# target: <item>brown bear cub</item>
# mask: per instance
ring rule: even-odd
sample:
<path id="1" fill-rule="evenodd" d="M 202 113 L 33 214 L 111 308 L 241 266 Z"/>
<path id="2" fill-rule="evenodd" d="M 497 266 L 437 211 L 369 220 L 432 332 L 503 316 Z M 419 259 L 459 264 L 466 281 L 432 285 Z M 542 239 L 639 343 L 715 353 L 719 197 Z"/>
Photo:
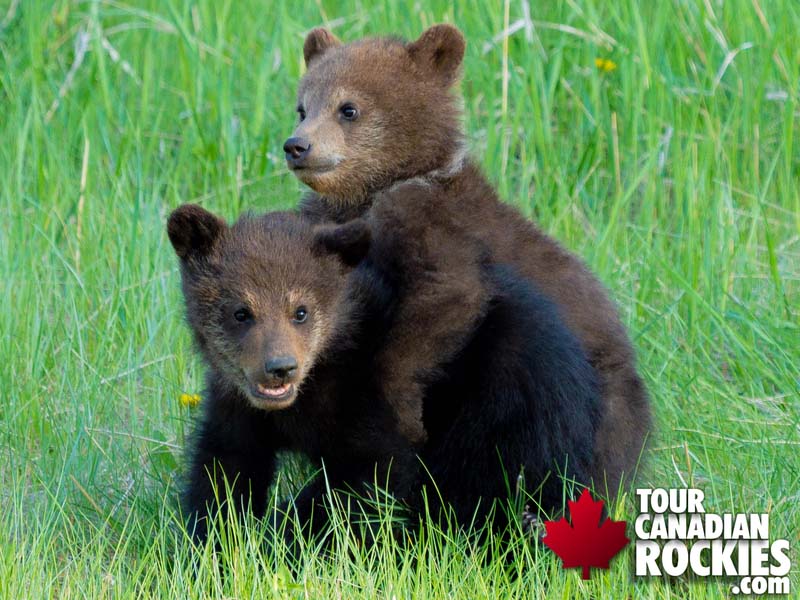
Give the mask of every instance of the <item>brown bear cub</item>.
<path id="1" fill-rule="evenodd" d="M 246 216 L 231 226 L 197 205 L 184 205 L 170 215 L 168 233 L 179 259 L 189 325 L 209 370 L 204 412 L 193 435 L 184 503 L 196 539 L 206 537 L 207 517 L 219 509 L 216 498 L 230 485 L 236 512 L 250 506 L 256 515 L 264 515 L 278 450 L 302 452 L 326 472 L 301 491 L 294 504 L 299 522 L 313 533 L 326 526 L 326 490 L 347 490 L 368 496 L 376 483 L 414 511 L 430 510 L 436 518 L 452 513 L 456 525 L 483 524 L 492 513 L 494 529 L 505 529 L 508 512 L 491 510 L 518 493 L 527 493 L 546 511 L 561 510 L 564 481 L 588 485 L 600 415 L 599 382 L 578 342 L 561 321 L 555 306 L 508 266 L 481 264 L 488 301 L 480 318 L 468 332 L 460 353 L 444 363 L 426 389 L 437 400 L 425 405 L 426 442 L 415 447 L 401 431 L 375 362 L 398 318 L 402 267 L 391 236 L 375 239 L 367 221 L 358 218 L 340 226 L 314 226 L 296 213 L 271 213 L 260 217 Z"/>
<path id="2" fill-rule="evenodd" d="M 647 395 L 637 371 L 633 350 L 615 308 L 602 285 L 579 260 L 508 205 L 502 203 L 477 166 L 466 157 L 459 103 L 451 88 L 458 81 L 466 42 L 456 27 L 437 24 L 410 44 L 395 38 L 362 39 L 345 45 L 326 29 L 311 30 L 303 47 L 307 70 L 299 85 L 297 111 L 301 122 L 284 146 L 289 169 L 314 191 L 302 201 L 300 212 L 312 221 L 343 223 L 362 215 L 371 221 L 377 239 L 391 226 L 413 231 L 417 238 L 408 238 L 403 252 L 420 275 L 409 270 L 395 330 L 378 358 L 378 367 L 383 371 L 387 393 L 407 437 L 418 442 L 424 439 L 423 406 L 424 389 L 442 363 L 458 355 L 473 325 L 485 309 L 488 292 L 472 283 L 481 280 L 477 266 L 484 258 L 495 264 L 507 264 L 555 304 L 567 327 L 576 335 L 601 381 L 602 418 L 597 437 L 597 450 L 591 471 L 596 487 L 615 493 L 623 475 L 633 473 L 652 422 Z"/>
<path id="3" fill-rule="evenodd" d="M 279 449 L 305 452 L 319 468 L 323 462 L 332 489 L 380 481 L 405 497 L 418 461 L 407 441 L 398 434 L 393 412 L 381 401 L 378 383 L 367 369 L 373 353 L 383 342 L 392 302 L 391 290 L 377 277 L 370 276 L 366 268 L 349 277 L 369 247 L 369 229 L 361 222 L 334 231 L 317 231 L 295 214 L 277 212 L 258 217 L 244 216 L 232 226 L 197 205 L 184 205 L 171 213 L 167 232 L 180 262 L 187 317 L 196 342 L 209 368 L 203 417 L 197 425 L 190 448 L 187 481 L 183 502 L 196 538 L 203 539 L 206 534 L 206 518 L 219 496 L 224 498 L 226 481 L 238 512 L 249 505 L 257 516 L 265 513 L 268 489 L 273 481 Z M 326 488 L 321 479 L 302 493 L 297 505 L 300 520 L 309 522 L 313 503 Z M 324 519 L 316 516 L 314 522 L 321 527 Z"/>

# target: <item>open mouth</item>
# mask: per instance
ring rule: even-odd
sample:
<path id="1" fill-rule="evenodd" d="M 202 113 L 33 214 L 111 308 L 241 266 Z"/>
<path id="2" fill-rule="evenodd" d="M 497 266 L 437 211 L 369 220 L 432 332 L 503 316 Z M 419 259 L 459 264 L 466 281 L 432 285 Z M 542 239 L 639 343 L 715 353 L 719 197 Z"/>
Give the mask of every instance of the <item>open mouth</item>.
<path id="1" fill-rule="evenodd" d="M 258 383 L 251 387 L 251 395 L 258 405 L 264 407 L 270 406 L 276 408 L 286 405 L 294 398 L 295 388 L 294 384 L 288 383 L 276 386 L 270 386 Z"/>

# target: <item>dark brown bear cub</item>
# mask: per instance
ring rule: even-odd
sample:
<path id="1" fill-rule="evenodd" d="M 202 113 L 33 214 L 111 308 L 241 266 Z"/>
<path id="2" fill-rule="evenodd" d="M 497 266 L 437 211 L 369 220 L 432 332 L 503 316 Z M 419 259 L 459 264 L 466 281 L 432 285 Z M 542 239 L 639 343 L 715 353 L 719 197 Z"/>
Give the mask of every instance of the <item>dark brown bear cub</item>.
<path id="1" fill-rule="evenodd" d="M 475 257 L 487 256 L 492 264 L 508 264 L 553 303 L 599 375 L 603 402 L 592 474 L 596 487 L 615 493 L 624 474 L 633 474 L 651 423 L 648 397 L 637 371 L 634 353 L 616 310 L 602 285 L 577 258 L 499 199 L 476 165 L 466 157 L 458 103 L 451 89 L 458 79 L 465 48 L 464 38 L 454 26 L 440 25 L 428 29 L 415 41 L 406 43 L 396 38 L 363 39 L 344 45 L 326 29 L 315 29 L 305 38 L 304 55 L 308 69 L 299 85 L 297 107 L 300 123 L 284 146 L 288 167 L 315 192 L 304 199 L 300 210 L 309 220 L 343 222 L 366 215 L 374 223 L 376 239 L 389 227 L 415 231 L 403 251 L 421 275 L 409 275 L 395 330 L 375 363 L 383 372 L 388 398 L 399 418 L 403 430 L 410 439 L 425 439 L 421 429 L 425 381 L 436 375 L 437 357 L 458 357 L 476 318 L 485 309 L 486 291 L 466 283 L 479 280 Z M 406 359 L 410 347 L 428 350 L 417 363 Z M 417 323 L 431 324 L 420 333 Z M 425 403 L 436 401 L 428 394 Z"/>
<path id="2" fill-rule="evenodd" d="M 416 449 L 399 430 L 393 409 L 385 400 L 384 380 L 375 360 L 396 320 L 404 266 L 393 235 L 374 238 L 367 222 L 359 218 L 341 226 L 315 227 L 293 212 L 241 218 L 233 227 L 198 206 L 184 205 L 171 214 L 167 231 L 178 255 L 189 323 L 209 369 L 204 412 L 192 441 L 184 505 L 197 538 L 205 538 L 208 513 L 218 511 L 215 490 L 224 494 L 224 482 L 231 486 L 237 512 L 249 505 L 258 516 L 265 513 L 267 490 L 274 478 L 276 452 L 285 449 L 301 452 L 327 472 L 301 492 L 296 502 L 297 517 L 304 526 L 312 520 L 315 532 L 326 525 L 325 495 L 329 489 L 368 494 L 376 482 L 414 510 L 452 510 L 460 526 L 483 525 L 493 506 L 526 491 L 546 512 L 561 509 L 564 479 L 586 486 L 593 460 L 600 401 L 597 378 L 575 337 L 565 328 L 553 304 L 507 266 L 482 264 L 482 285 L 489 296 L 484 310 L 467 335 L 462 352 L 443 363 L 427 390 L 436 397 L 423 414 L 428 441 Z M 493 527 L 504 529 L 506 512 L 500 511 Z M 428 489 L 426 505 L 419 490 Z"/>
<path id="3" fill-rule="evenodd" d="M 258 217 L 245 216 L 232 226 L 197 205 L 184 205 L 171 214 L 167 232 L 179 258 L 189 326 L 209 368 L 203 417 L 197 425 L 190 448 L 187 482 L 183 503 L 196 539 L 205 539 L 209 511 L 216 512 L 217 497 L 225 497 L 225 484 L 230 485 L 236 512 L 248 506 L 259 516 L 265 513 L 268 487 L 273 483 L 277 450 L 294 450 L 307 454 L 319 468 L 324 462 L 331 489 L 349 488 L 365 494 L 364 485 L 379 481 L 405 497 L 418 460 L 408 444 L 398 433 L 392 412 L 381 401 L 376 379 L 363 370 L 381 342 L 393 296 L 380 280 L 364 269 L 351 276 L 369 246 L 369 231 L 361 222 L 332 231 L 317 231 L 293 213 L 272 213 Z M 299 520 L 312 522 L 312 511 L 323 510 L 321 497 L 327 486 L 320 478 L 302 493 L 296 504 Z M 324 526 L 324 511 L 313 518 L 316 527 Z"/>

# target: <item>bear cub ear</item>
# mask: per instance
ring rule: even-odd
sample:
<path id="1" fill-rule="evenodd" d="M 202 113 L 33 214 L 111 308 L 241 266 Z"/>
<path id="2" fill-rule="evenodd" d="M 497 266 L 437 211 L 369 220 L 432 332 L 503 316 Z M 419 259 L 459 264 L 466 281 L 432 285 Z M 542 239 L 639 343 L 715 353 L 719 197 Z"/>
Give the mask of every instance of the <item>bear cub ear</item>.
<path id="1" fill-rule="evenodd" d="M 343 264 L 352 267 L 357 266 L 366 256 L 370 248 L 372 235 L 369 224 L 363 219 L 355 219 L 343 225 L 322 227 L 316 231 L 314 243 L 315 252 L 319 254 L 332 254 L 337 255 Z"/>
<path id="2" fill-rule="evenodd" d="M 193 257 L 204 257 L 208 255 L 221 235 L 227 228 L 227 224 L 220 218 L 196 204 L 184 204 L 172 212 L 168 220 L 167 229 L 168 235 L 178 257 L 184 260 Z"/>
<path id="3" fill-rule="evenodd" d="M 304 44 L 303 50 L 306 67 L 310 65 L 313 60 L 320 57 L 329 49 L 341 45 L 341 41 L 333 34 L 328 30 L 324 28 L 315 28 L 307 34 Z"/>
<path id="4" fill-rule="evenodd" d="M 452 85 L 459 78 L 459 69 L 465 53 L 466 41 L 461 32 L 454 26 L 447 24 L 435 25 L 424 31 L 417 40 L 407 45 L 407 50 L 412 59 L 419 66 L 436 77 L 442 80 L 445 85 Z"/>

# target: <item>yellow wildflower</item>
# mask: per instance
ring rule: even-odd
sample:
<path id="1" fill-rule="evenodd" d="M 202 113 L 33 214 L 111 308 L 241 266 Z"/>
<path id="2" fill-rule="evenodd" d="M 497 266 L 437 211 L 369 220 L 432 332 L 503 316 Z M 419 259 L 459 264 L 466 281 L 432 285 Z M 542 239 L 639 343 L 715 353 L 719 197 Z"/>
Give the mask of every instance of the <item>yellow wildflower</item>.
<path id="1" fill-rule="evenodd" d="M 194 407 L 198 405 L 201 399 L 200 395 L 194 394 L 181 393 L 179 397 L 180 404 L 185 407 Z"/>
<path id="2" fill-rule="evenodd" d="M 617 68 L 617 64 L 613 61 L 609 59 L 605 58 L 601 58 L 597 57 L 594 62 L 597 69 L 603 72 L 607 73 L 613 71 Z"/>

